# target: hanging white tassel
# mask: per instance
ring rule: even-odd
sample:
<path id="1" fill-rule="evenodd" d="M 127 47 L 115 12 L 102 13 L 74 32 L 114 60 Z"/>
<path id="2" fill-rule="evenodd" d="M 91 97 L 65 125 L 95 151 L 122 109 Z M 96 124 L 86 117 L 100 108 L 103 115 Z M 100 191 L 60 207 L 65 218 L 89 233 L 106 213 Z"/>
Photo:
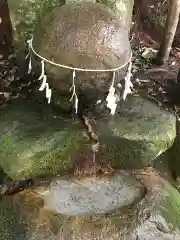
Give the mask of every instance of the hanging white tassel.
<path id="1" fill-rule="evenodd" d="M 46 97 L 48 100 L 48 105 L 51 101 L 52 90 L 50 88 L 49 90 L 49 85 L 50 84 L 46 83 Z"/>
<path id="2" fill-rule="evenodd" d="M 75 106 L 74 104 L 75 110 L 76 115 L 78 111 L 78 98 L 76 92 L 75 80 L 76 74 L 74 69 L 73 74 L 72 85 L 69 91 L 72 91 L 73 89 L 72 97 L 71 95 L 70 101 L 72 101 L 74 97 L 75 101 Z"/>
<path id="3" fill-rule="evenodd" d="M 28 45 L 29 49 L 30 49 L 32 45 L 32 41 L 33 37 L 32 35 L 31 39 L 27 40 Z"/>
<path id="4" fill-rule="evenodd" d="M 55 63 L 46 59 L 42 57 L 37 53 L 36 52 L 33 47 L 33 35 L 32 37 L 28 42 L 29 48 L 29 52 L 26 57 L 26 58 L 30 57 L 29 61 L 29 65 L 28 72 L 29 74 L 32 70 L 32 62 L 31 53 L 33 53 L 41 59 L 42 59 L 41 64 L 42 69 L 41 74 L 38 79 L 38 80 L 42 80 L 42 83 L 39 89 L 39 91 L 44 91 L 42 90 L 46 89 L 46 98 L 48 99 L 48 103 L 50 103 L 51 99 L 52 91 L 53 90 L 49 89 L 49 85 L 47 82 L 47 77 L 45 73 L 45 62 L 48 62 L 57 66 L 64 67 L 71 69 L 73 69 L 73 74 L 72 85 L 70 89 L 71 92 L 72 90 L 72 95 L 70 99 L 71 102 L 74 98 L 74 106 L 76 114 L 78 111 L 78 97 L 76 93 L 76 87 L 75 83 L 76 73 L 74 69 L 70 67 Z M 106 98 L 107 103 L 107 107 L 111 110 L 111 114 L 114 115 L 117 107 L 118 96 L 114 87 L 115 79 L 115 75 L 116 73 L 113 69 L 113 77 L 111 86 L 110 86 L 108 95 Z M 132 89 L 133 85 L 131 82 L 131 78 L 132 74 L 131 73 L 132 63 L 131 61 L 129 62 L 132 56 L 132 53 L 128 61 L 124 65 L 120 66 L 117 70 L 124 67 L 125 66 L 129 63 L 128 69 L 127 73 L 125 77 L 125 87 L 123 95 L 123 99 L 125 100 L 128 93 L 131 93 L 131 87 Z M 87 69 L 79 69 L 79 71 L 83 71 Z M 107 70 L 112 72 L 112 69 Z M 89 71 L 93 71 L 95 70 L 91 70 Z"/>
<path id="5" fill-rule="evenodd" d="M 32 70 L 32 63 L 31 54 L 30 56 L 28 68 L 28 74 L 30 74 Z"/>
<path id="6" fill-rule="evenodd" d="M 44 60 L 42 60 L 41 63 L 41 67 L 42 69 L 40 77 L 37 79 L 40 80 L 44 78 L 45 70 Z"/>
<path id="7" fill-rule="evenodd" d="M 45 88 L 46 90 L 46 97 L 48 100 L 48 105 L 51 101 L 52 91 L 53 90 L 49 89 L 49 84 L 47 82 L 47 76 L 45 74 L 45 70 L 44 59 L 43 61 L 42 59 L 41 64 L 42 69 L 40 77 L 39 76 L 38 80 L 43 80 L 41 85 L 39 89 L 39 91 L 44 91 Z"/>
<path id="8" fill-rule="evenodd" d="M 44 75 L 42 84 L 41 85 L 39 89 L 39 91 L 43 91 L 45 89 L 47 80 L 47 76 L 45 75 Z"/>
<path id="9" fill-rule="evenodd" d="M 74 97 L 76 91 L 75 86 L 75 71 L 74 69 L 73 74 L 72 85 L 69 91 L 70 91 L 74 90 L 73 91 L 72 95 L 70 99 L 71 102 Z"/>
<path id="10" fill-rule="evenodd" d="M 76 94 L 75 95 L 75 114 L 79 113 L 78 112 L 78 101 L 79 101 Z"/>
<path id="11" fill-rule="evenodd" d="M 30 53 L 28 53 L 25 58 L 26 60 L 30 55 Z"/>
<path id="12" fill-rule="evenodd" d="M 132 93 L 131 88 L 133 88 L 133 85 L 131 81 L 132 72 L 131 74 L 132 65 L 132 61 L 130 61 L 129 64 L 127 72 L 125 78 L 125 88 L 123 94 L 123 99 L 124 101 L 129 93 L 130 95 L 131 91 Z"/>
<path id="13" fill-rule="evenodd" d="M 28 47 L 28 53 L 25 58 L 26 59 L 30 56 L 31 48 L 31 42 L 32 40 L 31 39 L 27 41 Z"/>
<path id="14" fill-rule="evenodd" d="M 32 62 L 31 51 L 31 47 L 32 39 L 27 41 L 28 45 L 29 52 L 26 56 L 25 59 L 27 59 L 29 57 L 28 71 L 28 74 L 30 74 L 32 70 Z"/>
<path id="15" fill-rule="evenodd" d="M 115 73 L 116 73 L 114 70 L 113 75 L 112 83 L 109 89 L 109 93 L 107 97 L 106 96 L 107 106 L 111 111 L 111 114 L 114 115 L 116 110 L 117 105 L 116 102 L 115 90 L 114 86 L 115 78 Z"/>

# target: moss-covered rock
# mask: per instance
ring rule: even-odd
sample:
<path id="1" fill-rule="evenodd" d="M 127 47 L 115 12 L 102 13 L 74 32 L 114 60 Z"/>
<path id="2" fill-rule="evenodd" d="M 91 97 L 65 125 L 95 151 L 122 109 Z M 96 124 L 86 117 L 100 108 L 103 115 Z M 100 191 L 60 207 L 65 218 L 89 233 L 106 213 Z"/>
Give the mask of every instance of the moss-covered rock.
<path id="1" fill-rule="evenodd" d="M 79 150 L 85 148 L 86 141 L 83 135 L 83 126 L 78 122 L 74 120 L 61 117 L 56 117 L 49 106 L 45 104 L 38 104 L 24 100 L 18 100 L 1 112 L 2 115 L 0 125 L 0 164 L 3 169 L 12 179 L 17 180 L 30 178 L 39 175 L 63 173 L 71 169 L 77 156 Z"/>
<path id="2" fill-rule="evenodd" d="M 89 143 L 83 135 L 84 126 L 77 121 L 63 117 L 55 116 L 54 109 L 52 110 L 53 105 L 48 105 L 45 103 L 35 103 L 32 101 L 22 100 L 18 100 L 4 109 L 1 114 L 0 130 L 1 134 L 0 141 L 0 164 L 5 173 L 15 180 L 25 179 L 41 175 L 63 173 L 71 170 L 74 164 L 75 160 L 79 160 L 80 154 L 88 158 L 90 151 Z M 120 168 L 139 168 L 153 164 L 154 159 L 159 155 L 167 150 L 173 143 L 176 133 L 176 120 L 174 116 L 147 100 L 136 96 L 130 96 L 126 102 L 121 103 L 117 110 L 117 115 L 112 117 L 108 114 L 102 117 L 101 111 L 101 107 L 97 106 L 93 109 L 98 111 L 96 122 L 93 126 L 96 132 L 99 137 L 101 146 L 100 157 L 110 163 L 115 169 Z"/>
<path id="3" fill-rule="evenodd" d="M 169 167 L 172 173 L 174 178 L 179 180 L 180 174 L 180 124 L 178 120 L 177 122 L 177 135 L 173 145 L 170 151 L 169 158 Z"/>
<path id="4" fill-rule="evenodd" d="M 15 45 L 17 50 L 19 51 L 24 50 L 27 45 L 26 40 L 28 40 L 30 36 L 34 31 L 34 27 L 36 23 L 41 19 L 42 14 L 46 14 L 48 13 L 50 8 L 55 6 L 57 5 L 61 5 L 65 3 L 65 1 L 61 0 L 8 0 L 12 24 L 13 26 L 14 34 L 13 36 Z"/>
<path id="5" fill-rule="evenodd" d="M 32 231 L 34 231 L 34 239 L 38 239 L 40 237 L 45 240 L 52 239 L 56 238 L 52 238 L 53 232 L 47 230 L 47 224 L 49 228 L 50 227 L 45 220 L 45 216 L 42 214 L 41 209 L 43 205 L 43 200 L 32 192 L 27 191 L 22 194 L 18 194 L 14 197 L 4 197 L 1 203 L 3 207 L 0 208 L 1 223 L 0 224 L 0 238 L 3 240 L 28 240 L 32 239 Z M 38 232 L 41 228 L 41 235 L 38 236 Z M 41 225 L 37 226 L 37 223 Z"/>
<path id="6" fill-rule="evenodd" d="M 110 117 L 109 113 L 104 111 L 104 105 L 98 104 L 93 109 L 95 121 L 93 125 L 96 132 L 99 137 L 102 148 L 102 153 L 103 157 L 116 167 L 135 168 L 140 168 L 152 164 L 154 159 L 169 148 L 171 147 L 176 136 L 176 119 L 173 115 L 152 102 L 139 96 L 128 96 L 127 100 L 119 103 L 117 108 L 116 115 Z"/>
<path id="7" fill-rule="evenodd" d="M 144 222 L 142 226 L 137 229 L 137 233 L 140 235 L 140 239 L 144 236 L 150 234 L 151 237 L 147 239 L 166 239 L 164 234 L 167 234 L 167 239 L 177 239 L 180 234 L 179 229 L 180 231 L 180 213 L 179 208 L 180 210 L 180 204 L 179 191 L 173 187 L 170 183 L 165 180 L 156 172 L 150 169 L 147 171 L 139 171 L 139 173 L 136 173 L 136 177 L 147 187 L 148 191 L 146 196 L 142 203 L 142 205 L 146 202 L 147 210 L 146 215 L 150 215 L 149 216 L 148 220 Z M 177 238 L 173 238 L 173 230 L 178 230 Z M 154 227 L 155 231 L 156 232 L 152 232 Z M 145 230 L 144 227 L 148 224 Z M 148 204 L 146 201 L 148 200 Z M 169 234 L 169 238 L 168 237 Z"/>
<path id="8" fill-rule="evenodd" d="M 133 177 L 129 173 L 119 172 L 118 177 L 111 177 L 116 180 L 113 185 L 110 178 L 109 192 L 115 190 L 113 194 L 107 197 L 107 199 L 112 198 L 119 192 L 121 193 L 119 199 L 127 199 L 127 207 L 122 206 L 117 211 L 104 214 L 96 214 L 89 216 L 87 214 L 71 216 L 68 211 L 63 214 L 51 210 L 58 208 L 59 204 L 58 199 L 52 193 L 62 192 L 70 186 L 74 185 L 87 193 L 87 189 L 95 194 L 100 195 L 105 183 L 102 179 L 97 179 L 97 186 L 96 179 L 89 180 L 87 179 L 77 182 L 71 182 L 71 180 L 64 181 L 59 179 L 59 183 L 56 179 L 51 181 L 50 185 L 43 186 L 44 192 L 37 187 L 32 190 L 27 190 L 12 196 L 4 197 L 0 204 L 0 239 L 5 240 L 29 240 L 36 239 L 55 240 L 59 239 L 92 240 L 96 239 L 105 240 L 112 240 L 126 239 L 133 240 L 137 238 L 151 240 L 178 240 L 180 235 L 179 227 L 180 215 L 179 211 L 180 205 L 180 195 L 178 191 L 172 187 L 172 185 L 163 179 L 156 173 L 152 171 L 145 170 L 134 173 L 137 178 L 143 183 L 141 184 Z M 90 202 L 85 202 L 85 197 L 82 190 L 82 198 L 71 199 L 69 196 L 68 201 L 79 201 L 83 207 Z M 142 184 L 147 188 L 147 192 L 145 196 L 141 196 Z M 130 190 L 131 194 L 122 194 L 125 189 L 125 193 Z M 107 196 L 103 194 L 102 198 L 104 202 Z M 114 188 L 120 184 L 118 192 Z M 73 207 L 67 204 L 67 210 Z M 132 203 L 132 199 L 136 199 L 137 202 Z M 51 195 L 52 199 L 46 198 Z M 102 180 L 102 185 L 98 183 Z M 51 209 L 54 204 L 55 208 Z M 54 199 L 54 202 L 49 200 Z M 140 198 L 137 198 L 138 194 Z"/>

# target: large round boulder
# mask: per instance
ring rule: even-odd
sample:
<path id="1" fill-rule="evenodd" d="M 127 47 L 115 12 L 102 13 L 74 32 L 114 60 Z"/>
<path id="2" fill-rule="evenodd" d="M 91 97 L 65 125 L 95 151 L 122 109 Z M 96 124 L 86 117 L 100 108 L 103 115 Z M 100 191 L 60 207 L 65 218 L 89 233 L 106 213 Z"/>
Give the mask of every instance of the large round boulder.
<path id="1" fill-rule="evenodd" d="M 128 30 L 111 9 L 105 6 L 97 3 L 85 3 L 75 4 L 67 4 L 59 7 L 55 7 L 51 12 L 47 14 L 37 26 L 35 32 L 32 44 L 36 52 L 43 57 L 53 62 L 76 68 L 95 69 L 111 69 L 119 67 L 128 61 L 131 49 L 128 37 Z M 111 84 L 112 78 L 112 72 L 89 72 L 77 71 L 75 82 L 77 92 L 82 92 L 88 94 L 92 97 L 96 93 L 106 92 Z M 46 63 L 45 68 L 48 75 L 51 86 L 62 91 L 68 91 L 72 83 L 72 70 Z M 120 80 L 124 75 L 126 67 L 119 70 L 117 74 L 117 79 Z"/>

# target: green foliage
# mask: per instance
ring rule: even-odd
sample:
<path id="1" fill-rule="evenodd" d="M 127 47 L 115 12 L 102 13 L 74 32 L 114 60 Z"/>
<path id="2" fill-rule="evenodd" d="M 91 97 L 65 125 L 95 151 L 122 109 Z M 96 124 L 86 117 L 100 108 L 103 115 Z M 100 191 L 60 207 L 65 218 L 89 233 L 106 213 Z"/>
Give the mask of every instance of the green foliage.
<path id="1" fill-rule="evenodd" d="M 166 18 L 167 14 L 163 15 L 159 14 L 157 15 L 152 15 L 151 17 L 152 23 L 153 23 L 157 26 L 159 26 L 163 28 L 164 28 L 166 20 Z"/>
<path id="2" fill-rule="evenodd" d="M 151 67 L 152 63 L 152 59 L 151 57 L 147 58 L 143 58 L 141 55 L 138 59 L 137 58 L 133 67 L 135 67 L 133 68 L 139 71 L 147 69 Z"/>
<path id="3" fill-rule="evenodd" d="M 112 1 L 108 0 L 97 0 L 97 2 L 105 5 L 111 8 L 112 10 L 115 6 L 116 2 L 115 0 Z"/>

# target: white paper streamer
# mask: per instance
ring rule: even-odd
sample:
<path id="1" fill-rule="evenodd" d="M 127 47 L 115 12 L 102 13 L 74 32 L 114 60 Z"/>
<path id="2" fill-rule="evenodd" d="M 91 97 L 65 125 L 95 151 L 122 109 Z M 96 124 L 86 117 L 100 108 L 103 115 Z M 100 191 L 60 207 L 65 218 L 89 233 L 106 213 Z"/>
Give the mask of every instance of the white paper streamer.
<path id="1" fill-rule="evenodd" d="M 107 107 L 112 111 L 110 111 L 111 115 L 114 115 L 116 110 L 117 104 L 116 104 L 115 89 L 114 87 L 110 87 L 109 92 L 109 93 L 106 99 L 107 103 Z"/>
<path id="2" fill-rule="evenodd" d="M 130 80 L 132 75 L 131 73 L 132 63 L 131 58 L 132 60 L 132 50 L 131 52 L 128 60 L 122 65 L 116 68 L 112 69 L 89 69 L 77 68 L 57 63 L 54 62 L 45 58 L 37 53 L 33 47 L 33 35 L 31 39 L 27 41 L 29 48 L 29 52 L 26 57 L 27 58 L 30 56 L 29 66 L 28 73 L 30 73 L 32 69 L 32 66 L 31 53 L 35 54 L 38 57 L 42 60 L 41 62 L 42 70 L 41 74 L 38 80 L 42 80 L 43 78 L 43 81 L 39 89 L 39 91 L 43 91 L 46 87 L 46 98 L 48 99 L 48 103 L 50 103 L 51 99 L 52 92 L 47 82 L 47 77 L 45 74 L 45 68 L 44 63 L 46 62 L 55 66 L 73 70 L 73 82 L 70 91 L 73 91 L 70 100 L 71 102 L 74 98 L 75 102 L 74 105 L 76 113 L 78 112 L 78 98 L 76 93 L 75 78 L 76 72 L 74 71 L 96 72 L 113 72 L 113 76 L 112 83 L 109 89 L 109 93 L 106 99 L 107 103 L 107 107 L 111 109 L 111 114 L 114 115 L 117 105 L 116 103 L 118 99 L 115 93 L 114 83 L 115 79 L 115 72 L 123 68 L 129 64 L 128 70 L 126 75 L 125 78 L 125 89 L 123 95 L 123 99 L 125 100 L 128 93 L 131 93 L 131 89 L 133 85 Z"/>
<path id="3" fill-rule="evenodd" d="M 133 85 L 131 81 L 132 72 L 131 74 L 132 65 L 132 61 L 130 61 L 129 64 L 127 72 L 125 78 L 125 88 L 123 94 L 123 99 L 124 101 L 129 93 L 130 95 L 131 91 L 132 93 L 131 88 L 133 88 Z"/>
<path id="4" fill-rule="evenodd" d="M 26 59 L 30 56 L 30 52 L 26 55 L 25 59 Z"/>
<path id="5" fill-rule="evenodd" d="M 72 101 L 74 97 L 75 101 L 75 105 L 74 103 L 75 111 L 76 115 L 78 111 L 78 98 L 76 92 L 75 80 L 76 74 L 75 69 L 73 72 L 72 85 L 69 91 L 73 91 L 72 96 L 71 95 L 70 101 Z"/>
<path id="6" fill-rule="evenodd" d="M 31 51 L 32 39 L 31 39 L 27 41 L 28 45 L 28 53 L 25 58 L 27 59 L 30 55 L 31 53 Z"/>
<path id="7" fill-rule="evenodd" d="M 78 101 L 79 101 L 77 97 L 77 95 L 75 95 L 75 114 L 77 114 L 78 110 Z"/>
<path id="8" fill-rule="evenodd" d="M 28 71 L 28 74 L 30 74 L 32 70 L 32 64 L 31 51 L 31 44 L 32 40 L 29 40 L 27 41 L 28 45 L 28 49 L 29 51 L 25 58 L 26 59 L 29 57 Z"/>
<path id="9" fill-rule="evenodd" d="M 39 89 L 39 91 L 43 91 L 45 89 L 47 81 L 47 77 L 48 76 L 44 75 L 42 84 L 41 85 Z"/>
<path id="10" fill-rule="evenodd" d="M 40 77 L 37 79 L 39 80 L 43 79 L 45 73 L 45 69 L 44 60 L 43 61 L 42 59 L 41 64 L 42 69 Z"/>
<path id="11" fill-rule="evenodd" d="M 28 70 L 28 74 L 30 74 L 32 70 L 32 60 L 31 55 L 28 56 L 30 56 Z"/>
<path id="12" fill-rule="evenodd" d="M 107 97 L 106 96 L 107 106 L 111 111 L 110 111 L 112 115 L 114 115 L 116 110 L 117 105 L 116 102 L 115 90 L 114 86 L 115 78 L 115 73 L 116 73 L 114 70 L 113 74 L 112 83 L 109 89 L 109 93 Z"/>
<path id="13" fill-rule="evenodd" d="M 49 87 L 49 84 L 47 82 L 47 76 L 45 74 L 45 67 L 44 60 L 42 60 L 41 63 L 41 67 L 42 69 L 40 77 L 39 76 L 38 80 L 43 80 L 41 85 L 39 89 L 39 91 L 43 91 L 46 90 L 46 97 L 48 100 L 48 105 L 51 101 L 52 91 Z"/>
<path id="14" fill-rule="evenodd" d="M 51 101 L 52 90 L 50 88 L 49 90 L 49 85 L 50 84 L 46 83 L 46 97 L 48 100 L 48 105 Z"/>

